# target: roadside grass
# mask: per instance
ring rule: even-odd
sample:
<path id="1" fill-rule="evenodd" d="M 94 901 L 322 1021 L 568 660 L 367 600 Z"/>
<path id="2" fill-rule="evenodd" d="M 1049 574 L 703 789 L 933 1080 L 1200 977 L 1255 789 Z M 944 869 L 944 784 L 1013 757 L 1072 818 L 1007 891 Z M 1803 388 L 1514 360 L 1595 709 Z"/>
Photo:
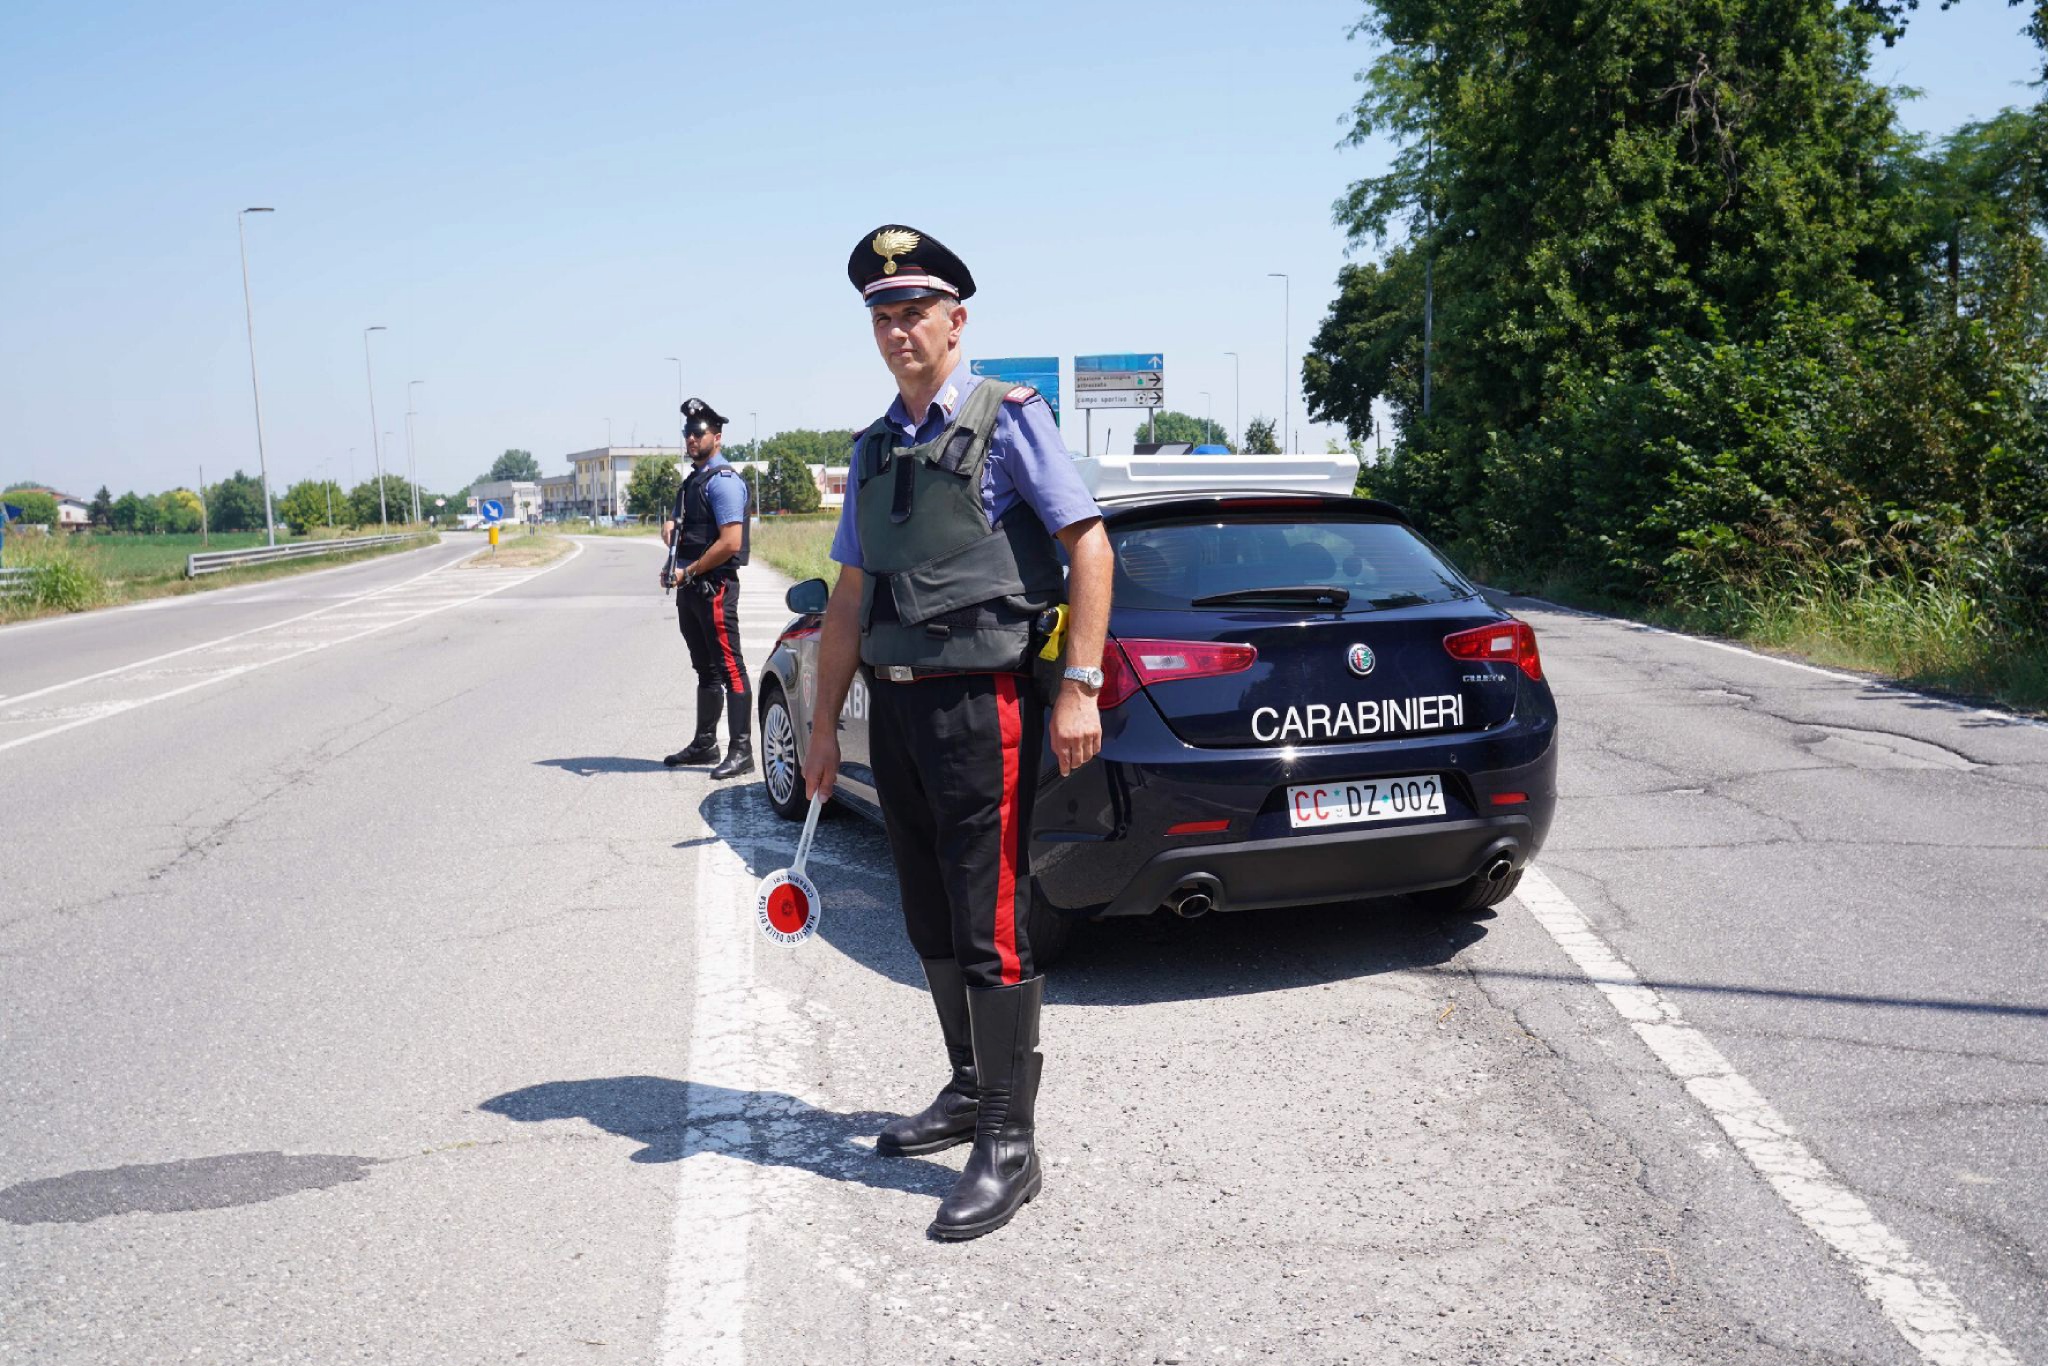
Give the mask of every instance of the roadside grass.
<path id="1" fill-rule="evenodd" d="M 829 585 L 837 580 L 839 566 L 829 558 L 829 551 L 839 516 L 837 512 L 763 518 L 755 523 L 752 533 L 752 553 L 798 582 L 811 578 L 823 578 Z"/>
<path id="2" fill-rule="evenodd" d="M 485 545 L 477 554 L 462 562 L 461 568 L 476 570 L 497 570 L 517 568 L 530 568 L 549 563 L 568 553 L 573 543 L 565 536 L 550 528 L 528 527 L 501 532 L 500 544 L 495 550 Z"/>
<path id="3" fill-rule="evenodd" d="M 1541 597 L 1676 630 L 1717 637 L 1824 666 L 1877 675 L 1923 690 L 1996 703 L 2034 714 L 2048 713 L 2048 640 L 2003 631 L 1965 584 L 1942 578 L 1877 577 L 1854 567 L 1817 569 L 1775 583 L 1749 586 L 1720 585 L 1691 602 L 1645 607 L 1584 590 L 1567 578 L 1546 581 L 1533 590 Z"/>
<path id="4" fill-rule="evenodd" d="M 0 624 L 138 601 L 180 596 L 292 576 L 437 544 L 440 536 L 420 528 L 394 528 L 421 532 L 421 539 L 407 543 L 342 552 L 312 558 L 234 568 L 192 580 L 183 577 L 186 556 L 200 549 L 235 549 L 263 543 L 264 533 L 217 535 L 203 548 L 197 536 L 134 537 L 125 539 L 191 543 L 152 551 L 117 546 L 114 560 L 126 573 L 112 574 L 93 543 L 114 538 L 8 536 L 5 552 L 6 567 L 39 566 L 37 591 L 0 597 Z M 44 584 L 63 585 L 55 591 L 39 586 Z"/>

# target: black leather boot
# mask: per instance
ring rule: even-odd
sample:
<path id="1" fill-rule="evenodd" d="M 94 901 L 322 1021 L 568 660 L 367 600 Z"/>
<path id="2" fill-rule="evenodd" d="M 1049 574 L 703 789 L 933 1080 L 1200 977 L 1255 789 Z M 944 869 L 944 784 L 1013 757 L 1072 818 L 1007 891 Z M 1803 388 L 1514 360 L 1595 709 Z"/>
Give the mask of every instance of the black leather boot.
<path id="1" fill-rule="evenodd" d="M 951 958 L 922 959 L 930 994 L 937 1012 L 952 1075 L 935 1100 L 921 1112 L 890 1121 L 882 1129 L 875 1144 L 878 1155 L 907 1156 L 935 1152 L 973 1139 L 978 1111 L 975 1064 L 964 978 L 957 961 Z"/>
<path id="2" fill-rule="evenodd" d="M 721 689 L 700 687 L 696 690 L 697 710 L 697 729 L 692 742 L 684 749 L 666 756 L 663 760 L 664 765 L 670 767 L 711 762 L 718 757 L 717 724 L 724 693 Z"/>
<path id="3" fill-rule="evenodd" d="M 1042 1171 L 1034 1146 L 1035 1102 L 1042 1060 L 1036 1049 L 1044 978 L 1036 977 L 1014 986 L 967 991 L 979 1097 L 979 1110 L 973 1149 L 955 1186 L 942 1203 L 929 1233 L 947 1242 L 976 1238 L 1001 1227 L 1041 1191 Z"/>
<path id="4" fill-rule="evenodd" d="M 712 779 L 721 780 L 752 773 L 750 696 L 728 692 L 726 696 L 729 744 L 725 757 L 709 774 Z"/>

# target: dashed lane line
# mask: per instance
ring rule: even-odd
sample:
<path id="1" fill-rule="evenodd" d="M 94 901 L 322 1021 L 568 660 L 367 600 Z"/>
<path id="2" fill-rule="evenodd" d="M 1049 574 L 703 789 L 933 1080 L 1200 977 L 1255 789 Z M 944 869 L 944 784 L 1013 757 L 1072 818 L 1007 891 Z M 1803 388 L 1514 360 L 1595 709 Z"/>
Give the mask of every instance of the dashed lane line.
<path id="1" fill-rule="evenodd" d="M 393 616 L 345 636 L 307 640 L 297 649 L 209 672 L 195 681 L 156 694 L 110 701 L 101 709 L 54 726 L 0 742 L 0 753 L 41 740 L 313 653 L 349 643 L 515 587 L 569 563 L 582 551 L 579 544 L 571 554 L 534 572 L 511 577 L 476 592 L 454 598 L 432 597 L 423 608 L 401 617 Z M 239 641 L 245 637 L 307 620 L 363 600 L 359 597 L 289 619 L 127 664 L 10 698 L 6 705 L 10 709 L 22 702 L 82 684 L 117 677 L 172 658 Z M 364 596 L 384 596 L 453 568 L 447 565 Z"/>
<path id="2" fill-rule="evenodd" d="M 66 689 L 110 678 L 168 660 L 332 613 L 381 595 L 397 591 L 431 577 L 451 566 L 443 564 L 416 576 L 332 602 L 326 606 L 273 622 L 56 683 L 5 699 L 10 705 Z"/>
<path id="3" fill-rule="evenodd" d="M 1925 1263 L 1798 1137 L 1796 1131 L 1713 1044 L 1600 937 L 1582 911 L 1539 869 L 1526 869 L 1517 894 L 1522 904 L 1600 991 L 1657 1058 L 1718 1123 L 1733 1144 L 1800 1220 L 1854 1270 L 1867 1296 L 1930 1366 L 2019 1366 L 2017 1357 L 1977 1320 L 1936 1271 Z"/>

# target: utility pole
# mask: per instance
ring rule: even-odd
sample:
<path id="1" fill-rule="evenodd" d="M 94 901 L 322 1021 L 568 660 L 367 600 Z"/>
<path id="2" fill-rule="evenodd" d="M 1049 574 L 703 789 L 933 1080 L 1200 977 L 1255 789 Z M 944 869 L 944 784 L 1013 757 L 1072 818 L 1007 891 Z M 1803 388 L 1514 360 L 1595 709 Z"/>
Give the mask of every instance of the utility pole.
<path id="1" fill-rule="evenodd" d="M 1288 349 L 1291 326 L 1291 280 L 1287 274 L 1278 272 L 1268 272 L 1269 278 L 1277 277 L 1283 279 L 1283 353 L 1282 357 L 1283 387 L 1282 452 L 1291 453 L 1293 443 L 1289 429 L 1291 398 L 1291 361 Z"/>
<path id="2" fill-rule="evenodd" d="M 381 459 L 381 447 L 374 400 L 374 376 L 371 358 L 370 333 L 388 329 L 382 325 L 374 325 L 364 329 L 364 339 L 366 366 L 366 381 L 368 388 L 373 444 L 380 513 L 380 530 L 388 530 L 388 511 Z"/>
<path id="3" fill-rule="evenodd" d="M 210 544 L 209 521 L 206 497 L 206 483 L 204 478 L 203 463 L 198 467 L 199 477 L 199 487 L 198 491 L 202 513 L 202 544 L 203 548 Z"/>
<path id="4" fill-rule="evenodd" d="M 259 452 L 259 469 L 262 476 L 265 503 L 267 542 L 273 548 L 276 543 L 272 497 L 268 476 L 253 330 L 253 306 L 251 298 L 244 226 L 245 217 L 251 213 L 273 213 L 274 209 L 267 207 L 250 207 L 237 214 L 237 224 L 245 299 L 245 312 L 251 368 L 252 385 Z"/>
<path id="5" fill-rule="evenodd" d="M 1234 440 L 1241 451 L 1243 442 L 1243 432 L 1241 416 L 1241 370 L 1239 354 L 1233 351 L 1222 353 L 1233 359 L 1234 383 Z"/>
<path id="6" fill-rule="evenodd" d="M 416 379 L 408 383 L 407 393 L 408 409 L 406 416 L 406 428 L 408 463 L 408 477 L 411 484 L 412 522 L 417 525 L 421 519 L 421 511 L 419 499 L 419 488 L 416 475 L 414 421 L 416 410 L 412 407 L 413 389 L 426 381 Z"/>

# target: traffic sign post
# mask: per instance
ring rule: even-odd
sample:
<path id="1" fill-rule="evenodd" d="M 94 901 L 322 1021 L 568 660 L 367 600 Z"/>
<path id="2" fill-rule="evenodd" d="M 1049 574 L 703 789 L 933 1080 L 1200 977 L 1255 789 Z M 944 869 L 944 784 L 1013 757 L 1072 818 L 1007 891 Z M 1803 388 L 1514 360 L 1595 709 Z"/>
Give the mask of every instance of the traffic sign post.
<path id="1" fill-rule="evenodd" d="M 1075 357 L 1076 404 L 1089 419 L 1086 440 L 1092 457 L 1092 410 L 1100 408 L 1136 408 L 1157 410 L 1164 405 L 1163 354 L 1156 352 L 1140 353 L 1114 353 Z"/>
<path id="2" fill-rule="evenodd" d="M 1037 390 L 1050 406 L 1056 425 L 1060 415 L 1060 373 L 1058 357 L 1015 357 L 970 361 L 970 372 L 974 375 L 997 380 L 1010 384 L 1026 384 Z"/>

